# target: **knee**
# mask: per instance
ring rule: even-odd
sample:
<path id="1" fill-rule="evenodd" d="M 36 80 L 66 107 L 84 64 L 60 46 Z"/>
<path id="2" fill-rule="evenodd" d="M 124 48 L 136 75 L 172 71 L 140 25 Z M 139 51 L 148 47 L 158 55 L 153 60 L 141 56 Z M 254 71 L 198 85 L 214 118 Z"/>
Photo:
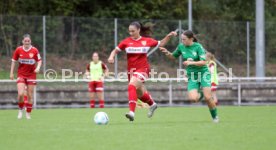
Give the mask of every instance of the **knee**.
<path id="1" fill-rule="evenodd" d="M 18 97 L 24 97 L 24 92 L 20 92 L 19 94 L 18 92 Z"/>
<path id="2" fill-rule="evenodd" d="M 135 85 L 130 83 L 128 86 L 128 90 L 135 90 L 136 92 L 136 86 Z"/>
<path id="3" fill-rule="evenodd" d="M 198 102 L 198 97 L 194 96 L 190 96 L 189 99 L 190 101 L 196 103 L 194 102 Z"/>
<path id="4" fill-rule="evenodd" d="M 138 88 L 137 90 L 136 88 L 136 91 L 138 98 L 142 97 L 144 93 L 142 89 Z"/>
<path id="5" fill-rule="evenodd" d="M 95 98 L 94 94 L 92 97 L 90 94 L 90 99 L 94 99 Z"/>
<path id="6" fill-rule="evenodd" d="M 212 100 L 212 96 L 211 95 L 208 95 L 204 96 L 204 97 L 207 102 Z"/>
<path id="7" fill-rule="evenodd" d="M 29 100 L 32 100 L 33 96 L 33 95 L 29 93 L 30 94 L 27 94 Z"/>

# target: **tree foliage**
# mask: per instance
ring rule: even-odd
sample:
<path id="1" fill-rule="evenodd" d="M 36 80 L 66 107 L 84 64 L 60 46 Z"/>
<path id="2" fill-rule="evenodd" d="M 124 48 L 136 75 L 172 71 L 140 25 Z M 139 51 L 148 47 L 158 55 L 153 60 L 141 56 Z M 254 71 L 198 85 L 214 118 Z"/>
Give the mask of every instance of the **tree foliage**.
<path id="1" fill-rule="evenodd" d="M 0 14 L 11 15 L 34 15 L 65 16 L 93 17 L 102 18 L 118 18 L 159 19 L 187 19 L 187 12 L 188 0 L 138 0 L 88 0 L 37 0 L 0 0 Z M 255 18 L 255 0 L 192 0 L 193 4 L 193 16 L 195 20 L 218 20 L 253 21 Z M 276 0 L 265 0 L 265 16 L 267 20 L 276 20 L 276 15 L 275 9 L 276 7 Z"/>
<path id="2" fill-rule="evenodd" d="M 23 33 L 30 33 L 35 46 L 42 50 L 43 41 L 42 34 L 42 16 L 46 15 L 46 46 L 47 54 L 52 54 L 69 58 L 80 58 L 85 60 L 90 57 L 92 51 L 98 50 L 101 54 L 106 55 L 115 47 L 114 38 L 114 18 L 118 18 L 118 42 L 127 36 L 127 28 L 130 22 L 137 19 L 143 22 L 149 21 L 154 25 L 154 38 L 159 39 L 163 38 L 168 32 L 176 29 L 181 24 L 183 29 L 187 29 L 187 12 L 188 0 L 122 0 L 72 0 L 68 1 L 64 0 L 0 0 L 0 55 L 11 56 L 13 50 L 20 44 Z M 232 63 L 245 63 L 246 51 L 246 21 L 250 21 L 251 48 L 254 52 L 255 32 L 255 27 L 254 23 L 255 17 L 255 0 L 192 0 L 193 4 L 193 30 L 197 33 L 201 43 L 209 50 L 215 52 L 217 57 L 225 64 Z M 266 40 L 266 58 L 271 62 L 275 62 L 276 42 L 275 24 L 276 16 L 276 0 L 265 0 Z M 151 57 L 152 63 L 164 60 L 163 56 L 158 56 L 158 53 L 154 53 Z M 178 43 L 179 40 L 175 37 L 167 47 L 172 51 Z M 251 52 L 251 61 L 254 62 L 255 56 Z"/>

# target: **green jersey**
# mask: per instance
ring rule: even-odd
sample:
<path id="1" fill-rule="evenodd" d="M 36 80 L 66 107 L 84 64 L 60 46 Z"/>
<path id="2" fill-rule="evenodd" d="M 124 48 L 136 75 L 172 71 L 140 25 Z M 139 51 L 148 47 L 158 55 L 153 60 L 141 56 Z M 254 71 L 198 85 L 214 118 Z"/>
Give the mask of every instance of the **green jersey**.
<path id="1" fill-rule="evenodd" d="M 194 42 L 193 45 L 189 46 L 186 46 L 183 44 L 182 43 L 178 45 L 176 50 L 174 51 L 172 55 L 176 58 L 178 58 L 181 54 L 184 61 L 190 60 L 193 61 L 206 61 L 206 54 L 204 49 L 200 43 L 196 42 Z M 209 72 L 207 65 L 202 66 L 189 65 L 186 69 L 188 77 L 190 77 L 192 72 L 196 73 L 200 72 L 202 73 Z"/>

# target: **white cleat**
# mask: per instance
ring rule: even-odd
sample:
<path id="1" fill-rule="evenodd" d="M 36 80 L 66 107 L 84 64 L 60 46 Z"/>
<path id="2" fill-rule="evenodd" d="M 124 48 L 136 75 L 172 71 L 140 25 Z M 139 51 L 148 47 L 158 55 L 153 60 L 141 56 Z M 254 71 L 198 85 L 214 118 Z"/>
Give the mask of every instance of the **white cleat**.
<path id="1" fill-rule="evenodd" d="M 151 118 L 154 114 L 154 113 L 157 108 L 157 104 L 155 103 L 151 106 L 150 106 L 148 114 L 148 118 Z"/>
<path id="2" fill-rule="evenodd" d="M 219 123 L 219 120 L 218 115 L 217 117 L 213 119 L 214 124 L 215 123 Z"/>
<path id="3" fill-rule="evenodd" d="M 20 109 L 18 112 L 18 116 L 17 117 L 18 119 L 22 119 L 23 113 L 23 109 Z"/>
<path id="4" fill-rule="evenodd" d="M 126 118 L 130 120 L 128 121 L 134 121 L 134 112 L 130 111 L 130 112 L 125 114 Z"/>
<path id="5" fill-rule="evenodd" d="M 26 112 L 26 119 L 29 120 L 31 119 L 31 117 L 30 113 Z"/>

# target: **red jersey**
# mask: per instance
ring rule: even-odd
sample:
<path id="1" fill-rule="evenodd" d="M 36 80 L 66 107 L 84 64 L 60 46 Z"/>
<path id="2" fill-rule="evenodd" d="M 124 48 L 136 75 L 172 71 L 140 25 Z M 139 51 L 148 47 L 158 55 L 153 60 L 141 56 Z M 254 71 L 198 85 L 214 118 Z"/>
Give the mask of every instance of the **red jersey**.
<path id="1" fill-rule="evenodd" d="M 138 70 L 144 68 L 150 68 L 150 66 L 147 59 L 147 54 L 151 48 L 158 47 L 160 43 L 160 41 L 157 41 L 151 38 L 143 37 L 138 38 L 140 39 L 136 39 L 136 40 L 130 37 L 129 37 L 120 42 L 120 43 L 116 48 L 117 50 L 122 51 L 126 51 L 127 55 L 128 65 L 128 70 L 134 69 Z"/>
<path id="2" fill-rule="evenodd" d="M 31 46 L 28 50 L 26 50 L 22 47 L 24 46 L 20 46 L 18 47 L 17 47 L 13 55 L 12 60 L 13 61 L 17 61 L 19 62 L 18 71 L 18 76 L 21 76 L 26 77 L 34 75 L 35 73 L 34 71 L 36 67 L 36 62 L 40 61 L 41 59 L 41 57 L 37 48 Z"/>

